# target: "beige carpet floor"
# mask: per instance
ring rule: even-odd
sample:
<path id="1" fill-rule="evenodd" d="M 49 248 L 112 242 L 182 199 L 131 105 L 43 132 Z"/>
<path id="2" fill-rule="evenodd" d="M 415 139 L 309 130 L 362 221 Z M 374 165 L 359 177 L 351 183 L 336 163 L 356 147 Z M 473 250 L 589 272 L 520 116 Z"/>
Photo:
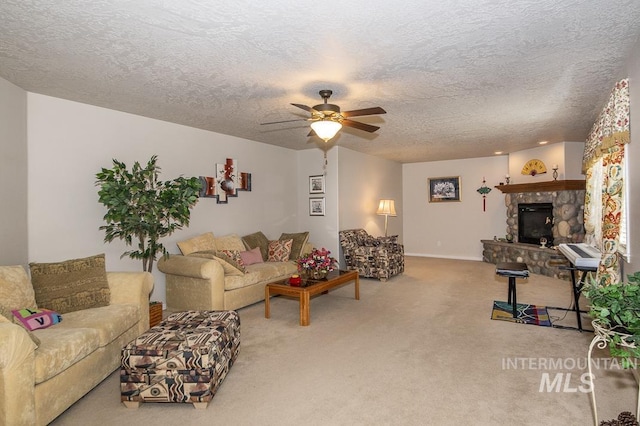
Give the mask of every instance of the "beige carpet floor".
<path id="1" fill-rule="evenodd" d="M 263 303 L 240 309 L 242 341 L 238 359 L 207 410 L 197 410 L 186 404 L 143 404 L 137 409 L 126 409 L 119 401 L 119 380 L 117 371 L 58 418 L 54 425 L 120 424 L 173 425 L 471 425 L 593 425 L 591 400 L 580 377 L 586 373 L 586 355 L 593 333 L 490 320 L 493 301 L 507 298 L 507 279 L 495 276 L 495 265 L 480 262 L 408 257 L 404 274 L 383 283 L 376 280 L 361 279 L 361 301 L 354 300 L 352 283 L 311 300 L 311 326 L 298 326 L 298 301 L 281 297 L 272 298 L 271 319 L 265 319 Z M 630 372 L 614 368 L 605 350 L 596 350 L 595 388 L 600 421 L 616 418 L 621 411 L 636 411 L 637 385 Z M 518 280 L 518 302 L 568 308 L 571 303 L 571 283 L 533 274 L 528 280 Z M 561 324 L 575 324 L 575 312 L 551 311 L 553 316 L 565 316 Z"/>

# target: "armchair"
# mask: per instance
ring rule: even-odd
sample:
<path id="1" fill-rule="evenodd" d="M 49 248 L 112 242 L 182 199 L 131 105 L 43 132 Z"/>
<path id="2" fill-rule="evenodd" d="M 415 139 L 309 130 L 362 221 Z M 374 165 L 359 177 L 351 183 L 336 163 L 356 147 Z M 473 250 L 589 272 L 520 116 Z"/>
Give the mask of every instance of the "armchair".
<path id="1" fill-rule="evenodd" d="M 376 278 L 381 281 L 385 281 L 392 276 L 403 273 L 404 269 L 404 245 L 397 243 L 397 236 L 381 237 L 374 237 L 370 235 L 363 229 L 352 229 L 339 232 L 340 243 L 344 256 L 347 269 L 358 270 L 360 276 L 368 278 Z"/>

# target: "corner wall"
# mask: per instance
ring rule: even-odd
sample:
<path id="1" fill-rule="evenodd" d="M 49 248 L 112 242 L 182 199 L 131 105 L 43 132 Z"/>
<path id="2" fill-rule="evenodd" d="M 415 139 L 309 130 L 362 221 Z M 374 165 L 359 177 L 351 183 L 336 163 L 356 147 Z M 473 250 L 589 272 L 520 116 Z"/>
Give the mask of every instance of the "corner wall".
<path id="1" fill-rule="evenodd" d="M 27 92 L 0 77 L 0 200 L 2 206 L 0 210 L 0 265 L 26 265 L 28 261 L 28 223 L 27 219 L 28 209 L 28 188 L 27 119 Z"/>
<path id="2" fill-rule="evenodd" d="M 502 237 L 506 234 L 505 213 L 505 195 L 493 187 L 503 180 L 508 168 L 508 156 L 498 156 L 482 158 L 403 164 L 404 235 L 405 253 L 410 255 L 459 259 L 482 260 L 482 239 L 491 239 L 495 236 Z M 430 203 L 428 197 L 428 178 L 460 176 L 461 202 Z M 483 211 L 483 198 L 476 190 L 482 186 L 483 176 L 486 180 L 486 185 L 493 190 L 486 196 L 486 211 Z"/>

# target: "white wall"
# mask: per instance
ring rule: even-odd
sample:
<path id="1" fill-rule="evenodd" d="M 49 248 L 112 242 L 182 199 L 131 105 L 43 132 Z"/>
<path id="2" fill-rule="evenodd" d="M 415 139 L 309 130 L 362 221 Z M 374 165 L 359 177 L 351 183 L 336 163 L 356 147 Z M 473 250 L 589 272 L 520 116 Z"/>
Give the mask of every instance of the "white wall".
<path id="1" fill-rule="evenodd" d="M 624 265 L 624 273 L 628 274 L 640 271 L 640 157 L 640 39 L 636 44 L 628 61 L 626 74 L 629 78 L 630 100 L 631 104 L 630 115 L 630 142 L 626 147 L 626 159 L 629 171 L 628 192 L 629 196 L 628 203 L 629 219 L 628 239 L 630 246 L 630 262 Z"/>
<path id="2" fill-rule="evenodd" d="M 581 173 L 582 161 L 582 156 L 584 149 L 584 142 L 561 142 L 520 151 L 509 154 L 509 163 L 508 172 L 511 184 L 533 183 L 553 180 L 553 166 L 558 164 L 558 180 L 584 180 L 585 176 Z M 536 176 L 524 175 L 521 172 L 525 164 L 532 159 L 537 159 L 542 161 L 545 165 L 547 169 L 547 173 L 535 175 Z"/>
<path id="3" fill-rule="evenodd" d="M 402 164 L 339 147 L 339 164 L 340 196 L 339 205 L 340 217 L 339 221 L 341 230 L 348 229 L 363 228 L 370 234 L 376 236 L 384 235 L 384 216 L 378 216 L 376 213 L 380 199 L 394 199 L 397 216 L 388 218 L 388 235 L 399 235 L 399 241 L 403 242 L 403 217 Z"/>
<path id="4" fill-rule="evenodd" d="M 292 189 L 297 179 L 295 151 L 125 113 L 36 94 L 28 93 L 28 141 L 29 181 L 28 188 L 29 262 L 51 262 L 106 252 L 108 270 L 141 270 L 141 262 L 119 257 L 128 248 L 121 242 L 103 243 L 104 233 L 98 229 L 103 223 L 104 208 L 98 201 L 95 175 L 103 167 L 111 167 L 113 157 L 131 166 L 136 160 L 145 164 L 153 154 L 158 154 L 158 163 L 162 169 L 161 178 L 167 180 L 180 176 L 215 175 L 215 163 L 223 163 L 226 158 L 235 158 L 239 171 L 252 173 L 252 192 L 240 192 L 226 204 L 217 204 L 212 198 L 202 198 L 193 210 L 190 226 L 163 240 L 170 252 L 177 253 L 176 242 L 207 231 L 220 235 L 235 233 L 243 235 L 260 230 L 269 238 L 277 239 L 281 232 L 298 232 L 298 203 L 296 191 Z M 155 282 L 153 300 L 165 300 L 164 274 L 156 270 L 154 274 Z M 319 238 L 312 233 L 311 240 Z"/>
<path id="5" fill-rule="evenodd" d="M 459 160 L 404 164 L 402 184 L 403 188 L 404 242 L 406 254 L 411 255 L 479 260 L 483 259 L 481 239 L 491 239 L 495 236 L 502 237 L 506 234 L 506 218 L 505 195 L 493 187 L 503 180 L 508 168 L 508 156 L 491 157 Z M 441 177 L 460 176 L 461 202 L 428 203 L 428 178 Z M 486 185 L 493 190 L 486 196 L 486 211 L 483 211 L 483 198 L 476 190 L 482 186 L 483 176 L 486 180 Z"/>
<path id="6" fill-rule="evenodd" d="M 27 185 L 27 136 L 26 132 L 27 114 L 27 95 L 25 91 L 3 79 L 0 79 L 0 202 L 2 206 L 0 210 L 0 265 L 27 265 L 28 258 Z"/>

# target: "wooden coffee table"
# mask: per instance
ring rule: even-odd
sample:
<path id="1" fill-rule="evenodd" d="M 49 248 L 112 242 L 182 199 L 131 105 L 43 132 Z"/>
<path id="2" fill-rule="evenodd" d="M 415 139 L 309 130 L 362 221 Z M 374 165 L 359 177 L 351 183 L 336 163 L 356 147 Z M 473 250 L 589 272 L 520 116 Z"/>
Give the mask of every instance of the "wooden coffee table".
<path id="1" fill-rule="evenodd" d="M 265 285 L 265 318 L 270 318 L 270 297 L 273 295 L 283 295 L 299 298 L 300 314 L 300 326 L 308 326 L 310 322 L 310 297 L 319 294 L 326 294 L 329 290 L 353 280 L 355 284 L 355 299 L 359 301 L 359 278 L 358 271 L 353 270 L 349 271 L 334 271 L 329 273 L 326 279 L 320 280 L 303 280 L 300 286 L 290 286 L 287 279 Z"/>

